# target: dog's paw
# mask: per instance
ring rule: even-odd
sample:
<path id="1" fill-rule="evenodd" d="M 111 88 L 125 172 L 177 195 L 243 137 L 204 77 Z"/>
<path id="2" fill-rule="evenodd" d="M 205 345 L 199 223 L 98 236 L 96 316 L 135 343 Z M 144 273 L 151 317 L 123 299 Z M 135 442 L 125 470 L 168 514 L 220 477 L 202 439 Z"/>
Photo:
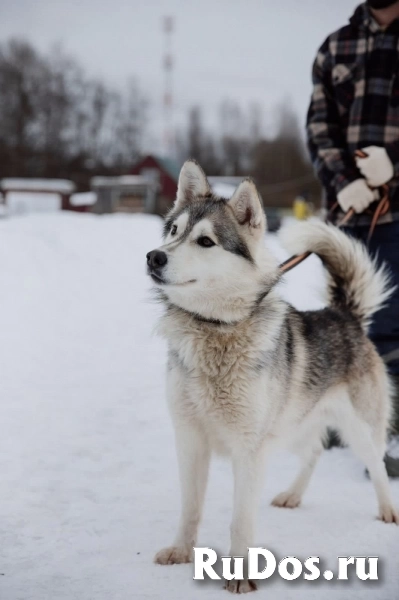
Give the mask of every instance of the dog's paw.
<path id="1" fill-rule="evenodd" d="M 271 503 L 272 505 L 278 507 L 291 508 L 295 508 L 299 506 L 301 501 L 301 497 L 297 494 L 289 491 L 284 491 L 276 496 Z"/>
<path id="2" fill-rule="evenodd" d="M 158 564 L 165 565 L 179 564 L 192 562 L 193 559 L 192 554 L 193 550 L 191 548 L 176 546 L 171 546 L 161 550 L 156 554 L 154 558 L 154 562 Z"/>
<path id="3" fill-rule="evenodd" d="M 226 581 L 225 586 L 224 586 L 226 590 L 232 593 L 239 594 L 247 593 L 252 591 L 256 591 L 257 587 L 256 583 L 252 580 L 245 579 L 243 580 L 236 580 Z"/>
<path id="4" fill-rule="evenodd" d="M 387 505 L 388 506 L 380 507 L 379 515 L 379 519 L 386 523 L 393 523 L 397 525 L 399 525 L 399 513 L 394 507 Z"/>

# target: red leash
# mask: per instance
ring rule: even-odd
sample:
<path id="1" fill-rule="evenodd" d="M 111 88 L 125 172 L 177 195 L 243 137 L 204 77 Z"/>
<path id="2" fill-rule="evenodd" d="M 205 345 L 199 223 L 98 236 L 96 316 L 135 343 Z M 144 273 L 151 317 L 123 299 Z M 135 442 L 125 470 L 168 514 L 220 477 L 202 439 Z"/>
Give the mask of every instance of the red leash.
<path id="1" fill-rule="evenodd" d="M 390 207 L 389 196 L 389 188 L 387 184 L 384 184 L 381 188 L 382 194 L 382 198 L 380 199 L 373 216 L 368 235 L 368 241 L 370 240 L 373 234 L 379 218 L 387 213 Z M 294 255 L 279 265 L 279 270 L 284 273 L 289 271 L 298 265 L 311 255 L 311 252 L 307 252 L 299 255 Z M 337 227 L 341 228 L 352 218 L 355 213 L 354 209 L 351 208 L 337 224 Z M 367 154 L 361 150 L 357 150 L 355 155 L 361 158 L 366 158 Z M 327 216 L 331 216 L 338 206 L 336 202 L 330 211 Z"/>

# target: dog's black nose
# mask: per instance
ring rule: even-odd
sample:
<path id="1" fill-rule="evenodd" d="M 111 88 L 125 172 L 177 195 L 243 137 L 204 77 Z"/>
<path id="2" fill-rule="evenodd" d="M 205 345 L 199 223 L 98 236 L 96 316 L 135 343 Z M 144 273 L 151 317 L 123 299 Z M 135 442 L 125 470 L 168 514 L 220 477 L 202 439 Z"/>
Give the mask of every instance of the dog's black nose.
<path id="1" fill-rule="evenodd" d="M 158 250 L 154 250 L 150 252 L 146 255 L 147 260 L 147 264 L 149 267 L 154 269 L 162 267 L 167 263 L 167 256 L 165 252 Z"/>

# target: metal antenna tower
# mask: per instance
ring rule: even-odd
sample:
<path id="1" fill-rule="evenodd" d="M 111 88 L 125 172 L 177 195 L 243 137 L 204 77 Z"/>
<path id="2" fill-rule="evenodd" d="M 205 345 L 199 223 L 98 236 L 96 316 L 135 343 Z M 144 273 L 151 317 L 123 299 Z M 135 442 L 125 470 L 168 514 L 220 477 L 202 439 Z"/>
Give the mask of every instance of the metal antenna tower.
<path id="1" fill-rule="evenodd" d="M 164 156 L 174 158 L 175 150 L 175 145 L 173 121 L 173 73 L 174 61 L 172 53 L 172 41 L 174 26 L 174 20 L 172 16 L 164 16 L 163 21 L 164 43 L 165 41 L 163 62 L 164 78 L 164 95 L 163 99 L 164 121 L 164 128 L 163 151 Z"/>

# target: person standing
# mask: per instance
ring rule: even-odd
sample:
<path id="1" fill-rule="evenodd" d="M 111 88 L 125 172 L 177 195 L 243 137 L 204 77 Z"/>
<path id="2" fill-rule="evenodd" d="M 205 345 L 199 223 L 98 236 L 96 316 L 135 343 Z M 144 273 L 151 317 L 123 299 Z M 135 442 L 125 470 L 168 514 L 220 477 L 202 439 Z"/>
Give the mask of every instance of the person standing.
<path id="1" fill-rule="evenodd" d="M 337 203 L 339 210 L 329 213 L 332 221 L 338 221 L 348 210 L 353 209 L 355 214 L 346 225 L 347 232 L 368 245 L 370 253 L 386 263 L 392 276 L 392 283 L 398 286 L 387 306 L 376 314 L 369 335 L 387 365 L 396 385 L 394 430 L 399 435 L 399 0 L 368 0 L 357 7 L 348 24 L 329 36 L 319 49 L 313 67 L 313 90 L 307 118 L 307 140 L 312 161 L 323 188 L 326 207 L 331 210 Z M 389 187 L 390 210 L 380 218 L 368 243 L 367 239 L 374 211 L 381 194 L 380 187 L 386 183 Z M 385 460 L 389 476 L 399 476 L 399 460 L 388 456 Z M 356 150 L 363 150 L 367 157 L 359 158 L 355 156 Z"/>

